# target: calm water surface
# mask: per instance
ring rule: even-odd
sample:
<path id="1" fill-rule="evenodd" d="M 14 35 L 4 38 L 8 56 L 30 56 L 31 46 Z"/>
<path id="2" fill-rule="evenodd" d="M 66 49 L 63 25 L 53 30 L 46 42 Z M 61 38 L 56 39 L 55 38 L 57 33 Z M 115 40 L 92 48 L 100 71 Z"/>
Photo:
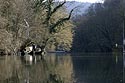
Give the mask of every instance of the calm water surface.
<path id="1" fill-rule="evenodd" d="M 123 80 L 123 58 L 122 54 L 119 54 L 119 53 L 111 55 L 112 54 L 72 54 L 72 57 L 71 54 L 57 54 L 51 53 L 41 59 L 40 55 L 36 57 L 36 61 L 34 62 L 30 62 L 25 60 L 25 59 L 18 56 L 16 57 L 10 56 L 6 56 L 0 57 L 0 83 L 124 83 Z"/>

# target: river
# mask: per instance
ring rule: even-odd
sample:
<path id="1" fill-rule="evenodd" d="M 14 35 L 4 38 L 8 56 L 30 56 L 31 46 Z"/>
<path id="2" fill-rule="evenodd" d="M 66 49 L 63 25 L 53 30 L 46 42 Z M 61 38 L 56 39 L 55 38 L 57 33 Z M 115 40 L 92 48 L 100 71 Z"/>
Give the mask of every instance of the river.
<path id="1" fill-rule="evenodd" d="M 118 53 L 112 54 L 85 54 L 81 53 L 77 54 L 57 53 L 58 54 L 53 53 L 49 53 L 41 59 L 40 55 L 36 57 L 36 61 L 34 62 L 27 61 L 19 56 L 1 56 L 0 59 L 0 83 L 124 83 L 123 72 L 124 72 L 123 67 L 123 58 L 122 54 Z"/>

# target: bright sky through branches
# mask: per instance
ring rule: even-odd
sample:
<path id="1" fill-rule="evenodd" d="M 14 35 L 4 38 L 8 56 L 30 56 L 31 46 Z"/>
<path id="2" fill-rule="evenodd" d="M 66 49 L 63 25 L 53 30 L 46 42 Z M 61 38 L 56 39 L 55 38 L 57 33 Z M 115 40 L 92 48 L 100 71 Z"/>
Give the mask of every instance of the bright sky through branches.
<path id="1" fill-rule="evenodd" d="M 86 2 L 94 3 L 97 2 L 103 2 L 105 0 L 65 0 L 68 1 L 73 1 Z M 57 0 L 60 1 L 65 1 L 63 0 Z"/>

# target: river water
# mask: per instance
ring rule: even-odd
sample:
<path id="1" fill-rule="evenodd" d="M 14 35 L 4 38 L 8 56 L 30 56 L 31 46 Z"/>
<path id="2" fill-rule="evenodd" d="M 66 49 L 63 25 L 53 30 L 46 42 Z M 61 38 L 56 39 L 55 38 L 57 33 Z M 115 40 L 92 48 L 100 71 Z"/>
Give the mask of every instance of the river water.
<path id="1" fill-rule="evenodd" d="M 36 57 L 36 61 L 30 62 L 31 61 L 26 61 L 23 57 L 17 56 L 1 56 L 0 59 L 0 83 L 124 83 L 124 76 L 123 71 L 124 73 L 123 66 L 123 58 L 122 54 L 118 53 L 112 54 L 82 54 L 84 53 L 78 54 L 72 54 L 56 53 L 58 54 L 53 53 L 49 53 L 41 59 L 40 55 Z"/>

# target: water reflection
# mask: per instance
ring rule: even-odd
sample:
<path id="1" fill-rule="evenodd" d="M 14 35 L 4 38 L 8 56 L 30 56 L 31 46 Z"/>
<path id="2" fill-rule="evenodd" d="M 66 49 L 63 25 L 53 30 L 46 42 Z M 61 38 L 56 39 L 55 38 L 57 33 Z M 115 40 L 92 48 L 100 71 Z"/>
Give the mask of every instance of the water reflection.
<path id="1" fill-rule="evenodd" d="M 8 56 L 0 57 L 0 83 L 123 83 L 123 63 L 122 54 L 112 54 L 114 55 L 108 54 L 77 54 L 79 55 L 72 54 L 72 56 L 69 54 L 55 54 L 53 53 L 49 54 L 41 59 L 40 55 L 36 57 L 36 61 L 35 62 L 31 62 L 27 61 L 23 58 L 16 56 L 18 57 L 12 56 Z"/>
<path id="2" fill-rule="evenodd" d="M 125 83 L 125 51 L 123 54 L 123 62 L 124 66 L 123 71 L 123 75 L 124 83 Z"/>
<path id="3" fill-rule="evenodd" d="M 77 78 L 76 83 L 123 83 L 123 65 L 122 54 L 117 54 L 108 56 L 105 54 L 104 53 L 102 57 L 102 54 L 95 54 L 97 55 L 92 54 L 94 55 L 90 57 L 86 56 L 84 57 L 74 56 L 73 59 L 73 64 L 75 72 L 74 71 L 75 75 L 75 78 Z M 79 55 L 82 56 L 84 55 Z"/>
<path id="4" fill-rule="evenodd" d="M 73 70 L 72 61 L 70 56 L 58 56 L 52 55 L 54 56 L 47 56 L 43 58 L 45 59 L 39 60 L 38 59 L 36 63 L 28 63 L 21 60 L 20 57 L 12 57 L 14 56 L 2 57 L 0 59 L 0 83 L 73 83 Z"/>

